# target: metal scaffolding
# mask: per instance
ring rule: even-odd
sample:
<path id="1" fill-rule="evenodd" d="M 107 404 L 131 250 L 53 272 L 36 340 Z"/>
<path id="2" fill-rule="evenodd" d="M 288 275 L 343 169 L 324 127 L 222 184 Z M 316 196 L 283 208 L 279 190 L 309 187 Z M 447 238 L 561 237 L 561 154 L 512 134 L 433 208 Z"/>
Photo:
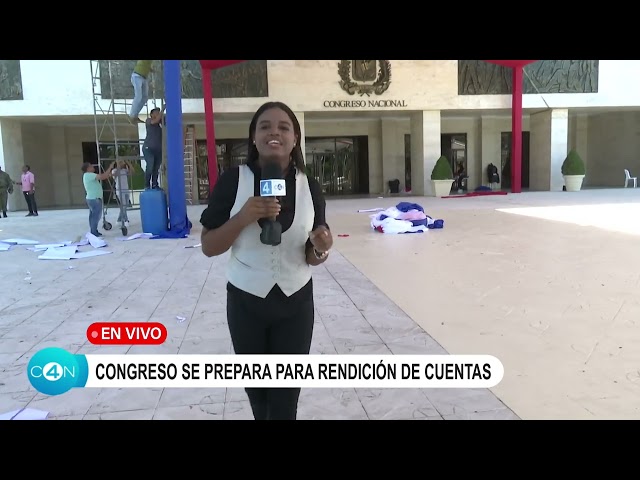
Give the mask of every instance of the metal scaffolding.
<path id="1" fill-rule="evenodd" d="M 142 144 L 145 140 L 138 135 L 137 124 L 131 124 L 128 119 L 128 114 L 133 100 L 127 98 L 119 99 L 115 98 L 114 82 L 122 61 L 112 60 L 90 60 L 92 81 L 95 134 L 98 165 L 98 171 L 102 172 L 114 161 L 127 161 L 132 164 L 134 168 L 142 170 Z M 114 178 L 109 176 L 108 189 L 105 189 L 106 197 L 104 201 L 103 226 L 104 230 L 109 230 L 113 227 L 107 219 L 108 205 L 116 201 L 120 210 L 120 219 L 122 234 L 126 236 L 128 232 L 126 217 L 126 211 L 139 204 L 138 199 L 142 189 L 133 189 L 130 178 L 129 199 L 120 199 L 117 195 L 117 186 Z M 152 71 L 149 86 L 149 99 L 143 108 L 142 114 L 148 117 L 150 112 L 149 103 L 155 108 L 161 108 L 164 112 L 164 98 L 158 99 L 156 93 L 160 90 L 158 81 L 163 81 L 161 60 L 159 71 Z M 103 96 L 103 81 L 104 77 L 108 78 L 109 95 Z M 124 135 L 125 130 L 130 133 Z"/>

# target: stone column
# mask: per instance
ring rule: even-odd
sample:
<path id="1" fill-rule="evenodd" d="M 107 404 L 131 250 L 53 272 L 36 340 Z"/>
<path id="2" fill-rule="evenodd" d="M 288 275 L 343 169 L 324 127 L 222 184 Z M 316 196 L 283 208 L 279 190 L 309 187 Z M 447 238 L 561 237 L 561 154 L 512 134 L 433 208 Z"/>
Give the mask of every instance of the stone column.
<path id="1" fill-rule="evenodd" d="M 416 195 L 429 196 L 433 195 L 431 183 L 431 176 L 432 170 L 441 153 L 441 124 L 440 111 L 419 111 L 411 114 L 411 171 L 412 193 Z"/>
<path id="2" fill-rule="evenodd" d="M 589 169 L 588 162 L 588 122 L 589 118 L 587 114 L 578 114 L 572 116 L 569 120 L 569 143 L 568 150 L 575 149 L 582 159 L 588 172 Z M 589 174 L 584 178 L 583 187 L 589 185 Z"/>
<path id="3" fill-rule="evenodd" d="M 54 127 L 49 127 L 50 149 L 51 155 L 51 184 L 53 188 L 53 204 L 57 206 L 69 206 L 73 204 L 72 198 L 71 181 L 72 176 L 81 176 L 80 167 L 75 164 L 71 167 L 68 162 L 67 141 L 67 132 L 65 126 L 56 126 Z"/>
<path id="4" fill-rule="evenodd" d="M 21 177 L 22 169 L 24 165 L 24 153 L 22 137 L 22 127 L 21 122 L 15 120 L 5 119 L 0 119 L 0 165 L 4 171 L 8 173 L 14 181 L 20 181 Z M 14 185 L 14 193 L 8 196 L 8 211 L 26 210 L 27 206 L 20 185 Z M 37 189 L 37 178 L 36 180 L 36 191 Z"/>
<path id="5" fill-rule="evenodd" d="M 487 175 L 487 168 L 490 163 L 498 168 L 500 179 L 500 184 L 493 186 L 499 190 L 502 180 L 501 151 L 501 123 L 499 118 L 488 116 L 483 116 L 481 120 L 481 170 L 478 177 L 480 180 L 479 185 L 491 187 Z M 509 125 L 509 130 L 512 128 Z"/>
<path id="6" fill-rule="evenodd" d="M 553 109 L 530 115 L 530 189 L 534 191 L 561 191 L 564 184 L 561 167 L 568 153 L 568 109 Z"/>

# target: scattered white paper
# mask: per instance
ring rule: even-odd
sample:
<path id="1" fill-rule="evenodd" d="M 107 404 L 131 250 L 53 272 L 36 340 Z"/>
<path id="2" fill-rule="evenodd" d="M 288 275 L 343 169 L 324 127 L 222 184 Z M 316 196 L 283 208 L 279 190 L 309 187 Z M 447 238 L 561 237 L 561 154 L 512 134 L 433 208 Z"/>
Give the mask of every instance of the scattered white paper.
<path id="1" fill-rule="evenodd" d="M 86 238 L 84 238 L 78 241 L 74 242 L 73 242 L 69 245 L 74 246 L 80 247 L 78 246 L 84 246 L 89 245 L 89 240 Z"/>
<path id="2" fill-rule="evenodd" d="M 33 247 L 32 248 L 36 250 L 46 250 L 49 248 L 54 248 L 67 246 L 69 244 L 63 243 L 42 244 L 38 244 Z"/>
<path id="3" fill-rule="evenodd" d="M 127 237 L 122 237 L 117 239 L 120 241 L 129 241 L 134 240 L 140 238 L 150 238 L 154 235 L 150 233 L 137 233 Z"/>
<path id="4" fill-rule="evenodd" d="M 6 243 L 16 245 L 36 245 L 40 244 L 40 242 L 28 239 L 14 238 L 16 239 L 10 239 L 2 240 L 2 243 Z"/>
<path id="5" fill-rule="evenodd" d="M 89 250 L 91 251 L 79 252 L 74 254 L 69 258 L 74 259 L 79 259 L 92 257 L 110 254 L 113 252 L 101 250 Z M 70 267 L 68 268 L 72 268 L 74 267 Z"/>
<path id="6" fill-rule="evenodd" d="M 371 209 L 362 209 L 358 210 L 358 213 L 362 213 L 377 212 L 382 211 L 385 209 L 383 208 L 373 208 Z"/>
<path id="7" fill-rule="evenodd" d="M 101 248 L 106 246 L 107 242 L 106 241 L 101 239 L 90 233 L 86 233 L 86 238 L 89 242 L 94 248 Z"/>
<path id="8" fill-rule="evenodd" d="M 176 316 L 176 321 L 177 319 L 178 323 L 183 323 L 186 319 L 186 317 L 180 316 Z"/>
<path id="9" fill-rule="evenodd" d="M 24 408 L 0 414 L 0 420 L 44 420 L 48 418 L 49 412 L 35 409 L 28 408 Z"/>
<path id="10" fill-rule="evenodd" d="M 44 260 L 70 260 L 76 253 L 78 247 L 72 246 L 65 247 L 59 247 L 49 248 L 41 255 L 37 258 Z"/>
<path id="11" fill-rule="evenodd" d="M 16 410 L 0 414 L 0 421 L 3 420 L 13 420 L 18 414 L 22 412 L 22 409 L 17 409 L 19 410 Z"/>
<path id="12" fill-rule="evenodd" d="M 201 244 L 198 244 L 194 245 L 186 246 L 183 248 L 196 248 L 201 247 Z"/>
<path id="13" fill-rule="evenodd" d="M 68 246 L 73 246 L 75 242 L 69 241 L 65 241 L 61 242 L 48 244 L 38 244 L 31 247 L 27 247 L 27 250 L 34 251 L 44 251 L 50 248 L 54 248 Z M 88 244 L 88 240 L 85 239 L 85 245 Z"/>

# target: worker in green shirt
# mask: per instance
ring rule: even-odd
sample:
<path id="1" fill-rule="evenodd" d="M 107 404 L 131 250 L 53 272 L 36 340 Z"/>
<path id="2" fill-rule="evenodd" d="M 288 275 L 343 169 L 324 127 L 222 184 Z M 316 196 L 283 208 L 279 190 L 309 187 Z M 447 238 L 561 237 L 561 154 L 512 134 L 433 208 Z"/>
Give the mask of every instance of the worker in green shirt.
<path id="1" fill-rule="evenodd" d="M 130 120 L 132 123 L 136 121 L 140 123 L 144 123 L 138 116 L 148 100 L 149 92 L 149 77 L 152 70 L 152 64 L 153 60 L 138 60 L 131 76 L 131 82 L 134 88 L 134 97 L 129 115 Z"/>

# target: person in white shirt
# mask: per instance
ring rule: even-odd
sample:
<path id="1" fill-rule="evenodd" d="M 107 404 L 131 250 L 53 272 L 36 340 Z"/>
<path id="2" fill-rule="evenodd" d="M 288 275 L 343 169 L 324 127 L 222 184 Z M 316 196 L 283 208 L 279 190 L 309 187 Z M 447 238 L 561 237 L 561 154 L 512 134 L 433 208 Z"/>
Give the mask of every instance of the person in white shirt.
<path id="1" fill-rule="evenodd" d="M 116 167 L 112 171 L 112 175 L 115 180 L 116 188 L 116 194 L 120 203 L 121 207 L 117 222 L 120 222 L 124 220 L 125 224 L 129 222 L 127 214 L 127 209 L 130 204 L 130 195 L 131 193 L 129 181 L 129 177 L 134 171 L 133 167 L 128 160 L 118 160 Z"/>
<path id="2" fill-rule="evenodd" d="M 303 153 L 300 146 L 301 130 L 299 122 L 289 107 L 279 102 L 268 102 L 258 109 L 250 123 L 247 164 L 228 169 L 221 175 L 210 196 L 208 205 L 201 215 L 202 230 L 201 239 L 203 253 L 209 257 L 218 256 L 231 249 L 227 270 L 227 319 L 235 354 L 308 354 L 311 346 L 314 318 L 313 286 L 310 267 L 322 264 L 327 259 L 333 240 L 325 218 L 325 201 L 317 180 L 305 174 Z M 290 388 L 255 389 L 247 388 L 247 392 L 255 420 L 296 420 L 300 389 Z M 286 197 L 260 197 L 259 186 L 262 168 L 268 163 L 278 163 L 286 183 Z M 281 243 L 276 246 L 262 244 L 260 236 L 265 220 L 274 217 L 282 225 Z"/>

